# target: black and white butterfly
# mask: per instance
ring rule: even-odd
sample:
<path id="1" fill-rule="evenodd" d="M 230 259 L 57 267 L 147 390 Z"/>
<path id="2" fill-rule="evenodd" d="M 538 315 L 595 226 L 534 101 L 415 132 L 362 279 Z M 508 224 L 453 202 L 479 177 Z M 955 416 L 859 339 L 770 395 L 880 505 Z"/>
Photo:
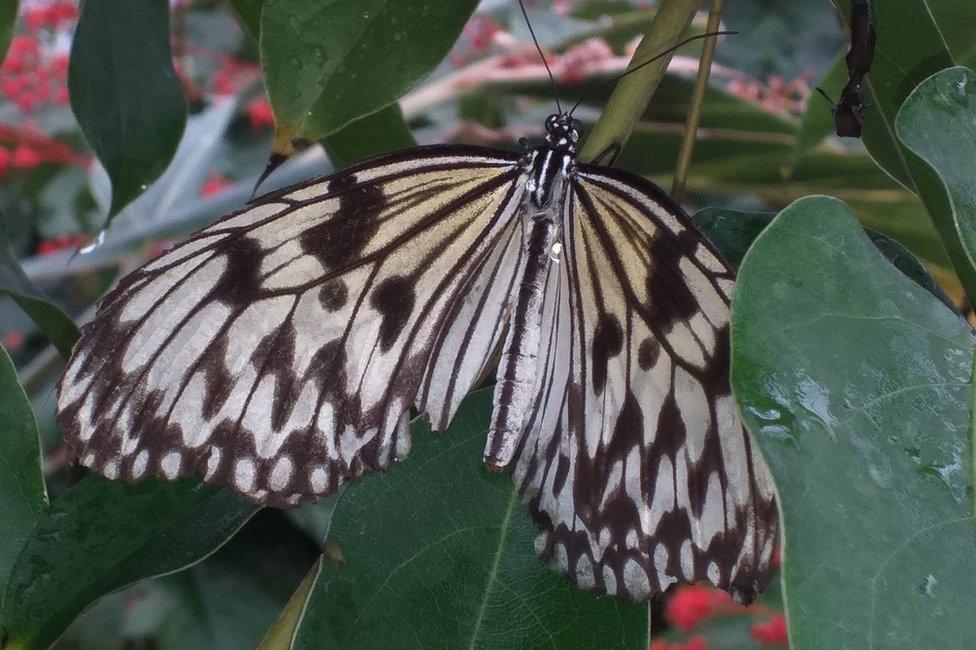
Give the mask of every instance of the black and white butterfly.
<path id="1" fill-rule="evenodd" d="M 86 327 L 59 387 L 58 414 L 82 463 L 111 478 L 178 477 L 194 473 L 264 504 L 284 507 L 327 496 L 344 482 L 370 470 L 384 471 L 410 449 L 409 410 L 427 413 L 434 429 L 445 429 L 465 395 L 499 358 L 484 461 L 492 469 L 509 466 L 540 533 L 538 551 L 586 590 L 643 599 L 676 583 L 707 579 L 748 602 L 765 583 L 777 537 L 777 514 L 770 476 L 738 417 L 729 382 L 729 306 L 734 274 L 682 210 L 652 183 L 629 173 L 576 162 L 577 131 L 570 117 L 561 113 L 548 117 L 546 143 L 519 154 L 468 146 L 424 146 L 375 158 L 328 176 L 275 192 L 197 233 L 127 277 L 101 302 L 95 321 Z"/>

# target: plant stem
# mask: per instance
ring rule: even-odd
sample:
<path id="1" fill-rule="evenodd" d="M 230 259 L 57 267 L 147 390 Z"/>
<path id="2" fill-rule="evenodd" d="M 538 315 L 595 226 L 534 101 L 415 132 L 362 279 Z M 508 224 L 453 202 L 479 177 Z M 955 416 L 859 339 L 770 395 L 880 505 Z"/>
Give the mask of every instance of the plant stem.
<path id="1" fill-rule="evenodd" d="M 288 601 L 276 620 L 258 646 L 259 650 L 286 650 L 291 647 L 292 641 L 302 616 L 309 594 L 317 579 L 321 566 L 322 559 L 320 557 L 313 565 Z"/>
<path id="2" fill-rule="evenodd" d="M 687 175 L 690 167 L 706 92 L 708 88 L 709 76 L 718 36 L 714 36 L 704 40 L 685 129 L 676 164 L 672 183 L 671 196 L 676 201 L 681 201 L 684 195 Z M 718 31 L 724 0 L 713 0 L 709 14 L 706 32 Z"/>
<path id="3" fill-rule="evenodd" d="M 583 162 L 589 162 L 608 151 L 618 153 L 628 139 L 635 124 L 643 113 L 654 91 L 657 87 L 674 53 L 664 56 L 621 80 L 617 85 L 590 136 L 586 139 L 578 157 Z M 699 4 L 699 0 L 662 0 L 647 30 L 632 59 L 635 65 L 649 60 L 677 42 L 690 23 Z"/>

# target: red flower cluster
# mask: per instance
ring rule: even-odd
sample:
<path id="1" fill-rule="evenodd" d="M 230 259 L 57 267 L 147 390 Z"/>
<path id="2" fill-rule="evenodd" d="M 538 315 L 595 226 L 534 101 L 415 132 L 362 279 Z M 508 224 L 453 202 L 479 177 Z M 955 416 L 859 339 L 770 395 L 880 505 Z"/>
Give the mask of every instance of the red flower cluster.
<path id="1" fill-rule="evenodd" d="M 19 128 L 0 122 L 0 179 L 10 170 L 31 170 L 43 163 L 48 163 L 64 165 L 71 164 L 82 166 L 87 165 L 87 157 L 76 152 L 70 147 L 43 133 L 26 123 Z"/>
<path id="2" fill-rule="evenodd" d="M 776 614 L 766 622 L 754 624 L 750 631 L 751 636 L 762 645 L 767 646 L 788 646 L 788 639 L 786 617 L 782 614 Z"/>
<path id="3" fill-rule="evenodd" d="M 696 636 L 683 643 L 669 643 L 663 639 L 656 639 L 651 642 L 649 650 L 708 650 L 708 646 L 707 639 L 703 636 Z"/>
<path id="4" fill-rule="evenodd" d="M 234 184 L 218 172 L 212 172 L 200 187 L 200 194 L 203 198 L 218 194 Z"/>
<path id="5" fill-rule="evenodd" d="M 3 345 L 7 350 L 12 351 L 19 349 L 23 344 L 25 339 L 23 333 L 18 330 L 8 330 L 3 337 Z"/>
<path id="6" fill-rule="evenodd" d="M 69 2 L 58 2 L 47 6 L 29 9 L 24 15 L 24 24 L 29 32 L 14 36 L 0 70 L 0 93 L 6 99 L 16 104 L 22 113 L 30 113 L 46 103 L 66 104 L 68 100 L 67 81 L 68 55 L 51 47 L 42 47 L 41 37 L 47 42 L 56 40 L 56 36 L 39 34 L 40 30 L 47 28 L 52 31 L 64 28 L 69 30 L 77 19 L 77 6 Z"/>
<path id="7" fill-rule="evenodd" d="M 28 30 L 35 31 L 43 28 L 58 29 L 63 23 L 76 20 L 78 16 L 78 7 L 72 2 L 57 2 L 48 6 L 31 8 L 24 15 L 24 23 Z"/>
<path id="8" fill-rule="evenodd" d="M 54 254 L 60 251 L 79 247 L 85 243 L 85 236 L 81 234 L 76 234 L 72 235 L 61 235 L 53 239 L 48 239 L 40 241 L 37 247 L 37 254 L 43 256 Z"/>
<path id="9" fill-rule="evenodd" d="M 690 585 L 678 588 L 668 602 L 665 613 L 667 621 L 676 628 L 685 632 L 692 630 L 696 625 L 704 619 L 717 614 L 738 613 L 744 610 L 742 606 L 735 603 L 726 592 L 713 587 L 702 585 Z"/>
<path id="10" fill-rule="evenodd" d="M 269 100 L 265 97 L 259 97 L 249 102 L 245 110 L 252 129 L 256 131 L 273 127 L 274 125 L 274 118 L 271 106 Z"/>

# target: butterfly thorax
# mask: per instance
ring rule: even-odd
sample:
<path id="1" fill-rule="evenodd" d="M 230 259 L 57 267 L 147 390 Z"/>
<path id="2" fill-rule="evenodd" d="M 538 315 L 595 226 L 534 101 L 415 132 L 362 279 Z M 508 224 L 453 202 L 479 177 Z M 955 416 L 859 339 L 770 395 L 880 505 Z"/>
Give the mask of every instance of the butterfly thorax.
<path id="1" fill-rule="evenodd" d="M 562 191 L 562 184 L 574 172 L 575 158 L 575 144 L 578 139 L 578 132 L 572 118 L 565 114 L 553 114 L 548 117 L 545 124 L 546 135 L 544 144 L 531 150 L 529 154 L 530 177 L 526 185 L 532 202 L 538 208 L 547 209 L 553 197 Z"/>

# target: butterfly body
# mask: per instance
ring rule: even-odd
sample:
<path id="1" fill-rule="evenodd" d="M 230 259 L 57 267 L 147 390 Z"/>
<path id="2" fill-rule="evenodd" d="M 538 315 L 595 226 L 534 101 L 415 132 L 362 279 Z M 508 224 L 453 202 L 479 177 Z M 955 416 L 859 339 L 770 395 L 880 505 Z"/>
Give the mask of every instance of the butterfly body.
<path id="1" fill-rule="evenodd" d="M 766 581 L 777 536 L 776 506 L 769 475 L 738 418 L 728 381 L 729 306 L 734 274 L 678 206 L 650 182 L 619 170 L 582 164 L 574 158 L 575 130 L 567 115 L 547 119 L 545 144 L 520 154 L 468 146 L 419 147 L 368 160 L 326 177 L 274 192 L 192 236 L 127 277 L 101 302 L 94 322 L 86 326 L 59 387 L 58 412 L 69 444 L 83 463 L 111 478 L 200 476 L 264 504 L 286 507 L 325 496 L 368 470 L 384 471 L 410 451 L 409 409 L 426 414 L 435 430 L 446 429 L 469 389 L 499 360 L 484 460 L 492 468 L 511 467 L 514 481 L 541 532 L 536 548 L 552 565 L 587 590 L 641 600 L 676 583 L 707 579 L 748 601 Z"/>

